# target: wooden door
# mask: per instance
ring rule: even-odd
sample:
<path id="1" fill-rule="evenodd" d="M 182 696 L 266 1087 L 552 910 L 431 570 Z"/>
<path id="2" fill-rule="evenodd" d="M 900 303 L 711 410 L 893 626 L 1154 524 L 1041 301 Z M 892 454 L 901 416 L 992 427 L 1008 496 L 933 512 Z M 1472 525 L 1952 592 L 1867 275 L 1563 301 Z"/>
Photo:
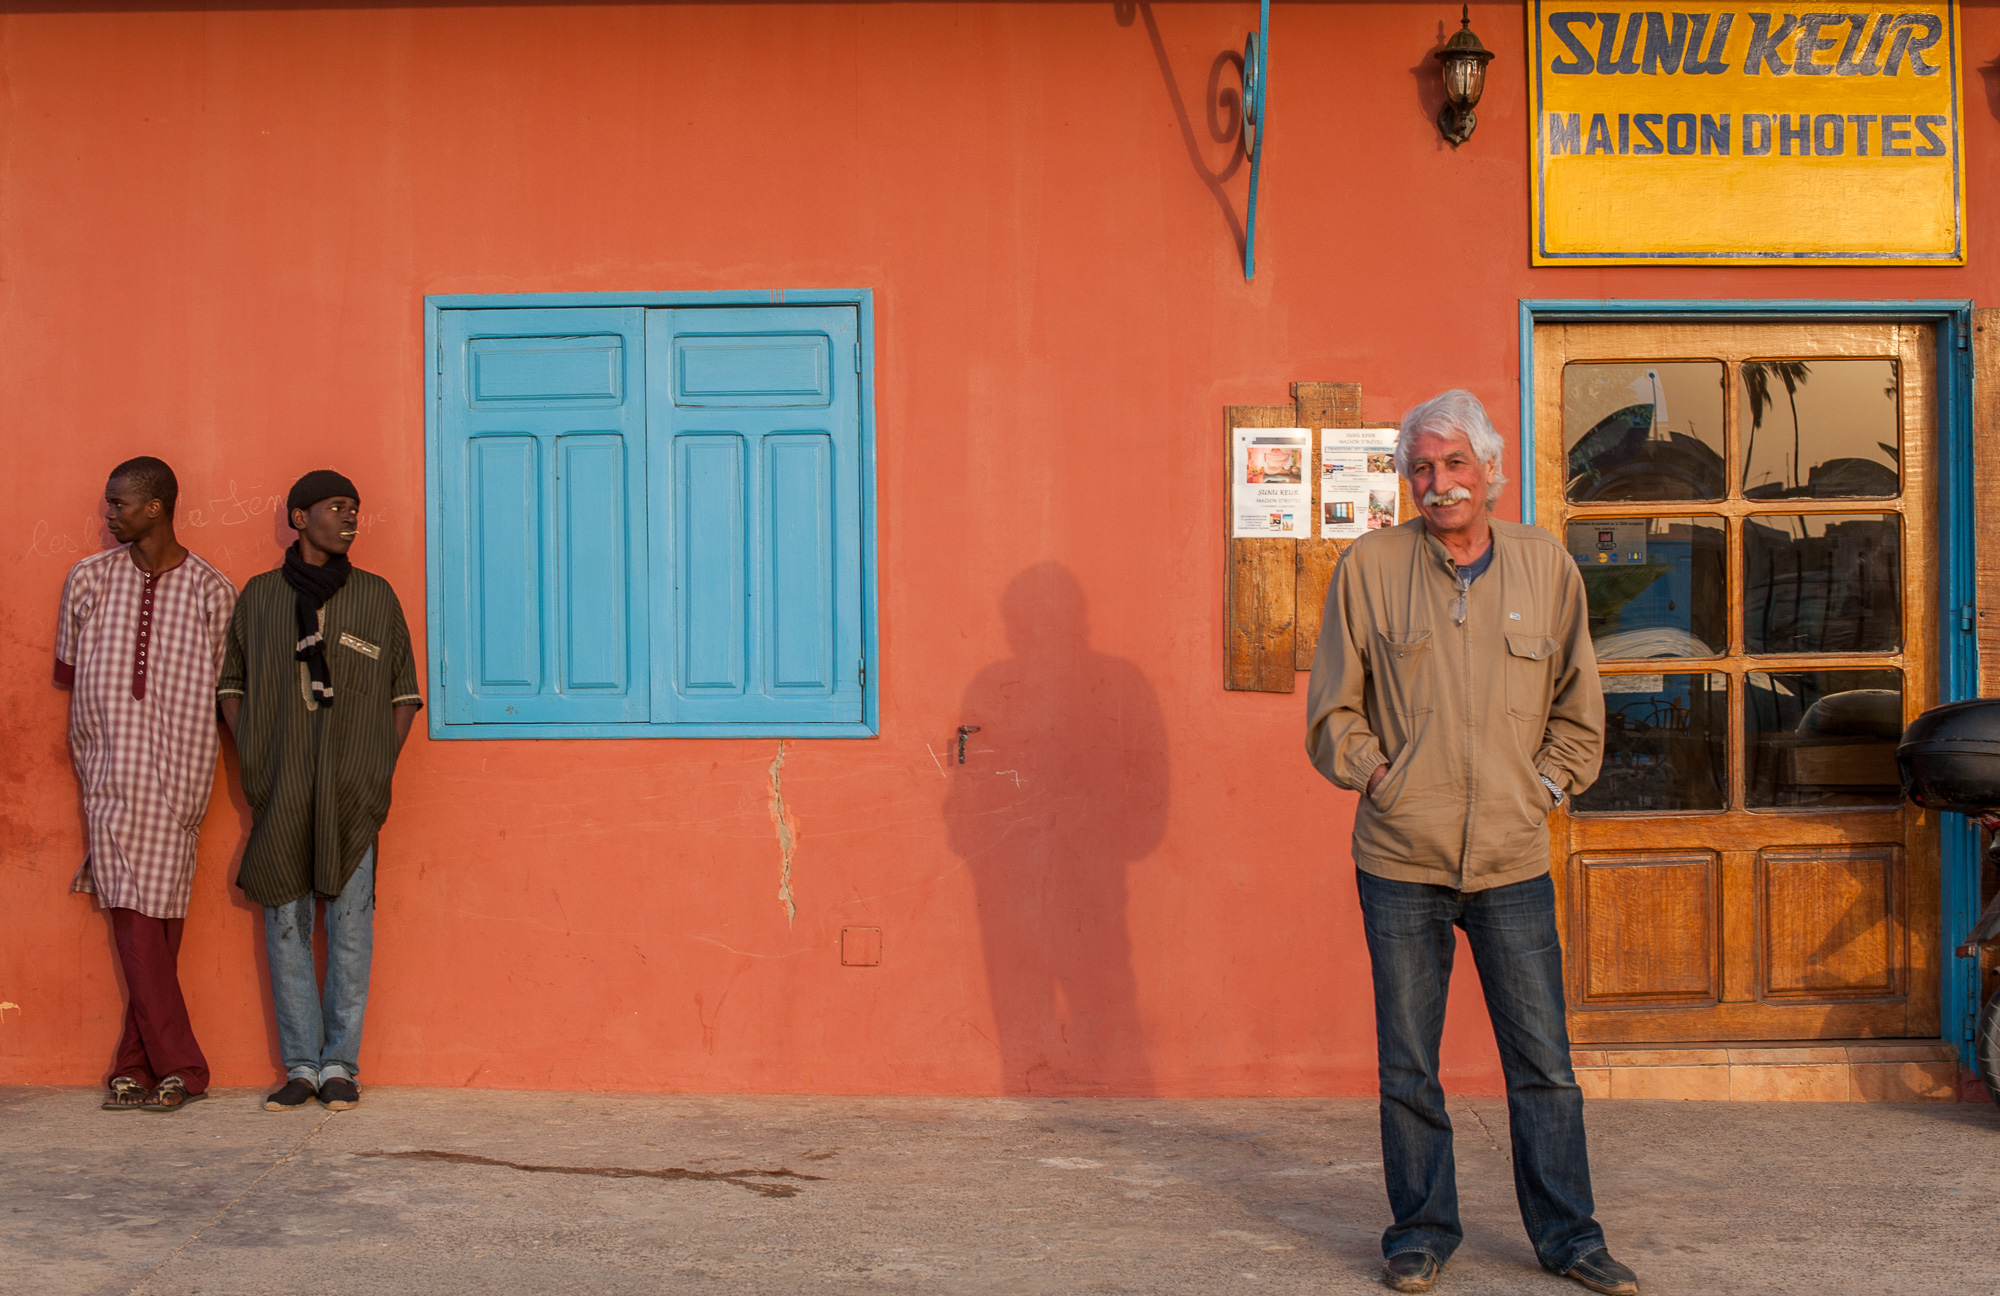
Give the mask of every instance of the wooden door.
<path id="1" fill-rule="evenodd" d="M 1936 701 L 1935 360 L 1931 330 L 1906 324 L 1829 324 L 1545 325 L 1535 332 L 1537 520 L 1565 541 L 1584 574 L 1607 705 L 1606 756 L 1600 779 L 1552 822 L 1552 862 L 1562 911 L 1572 1038 L 1580 1042 L 1798 1040 L 1938 1035 L 1939 886 L 1936 821 L 1900 803 L 1893 752 L 1903 724 Z"/>

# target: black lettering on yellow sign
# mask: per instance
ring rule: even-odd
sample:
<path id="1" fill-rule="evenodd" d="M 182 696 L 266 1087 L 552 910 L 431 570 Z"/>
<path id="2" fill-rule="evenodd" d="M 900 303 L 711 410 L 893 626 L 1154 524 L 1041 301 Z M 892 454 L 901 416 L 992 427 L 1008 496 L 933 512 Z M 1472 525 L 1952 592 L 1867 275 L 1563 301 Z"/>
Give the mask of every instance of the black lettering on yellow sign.
<path id="1" fill-rule="evenodd" d="M 1625 76 L 1720 75 L 1737 65 L 1744 75 L 1866 77 L 1911 75 L 1927 78 L 1946 71 L 1934 49 L 1945 37 L 1943 21 L 1933 13 L 1746 13 L 1742 42 L 1732 43 L 1738 15 L 1649 11 L 1637 13 L 1566 11 L 1548 15 L 1549 31 L 1565 50 L 1548 65 L 1550 73 L 1563 76 Z"/>
<path id="2" fill-rule="evenodd" d="M 1957 0 L 1892 0 L 1864 5 L 1783 10 L 1722 0 L 1633 0 L 1531 0 L 1526 8 L 1533 69 L 1528 120 L 1533 264 L 1964 264 L 1965 193 L 1960 40 Z"/>
<path id="3" fill-rule="evenodd" d="M 1731 156 L 1732 143 L 1739 140 L 1742 157 L 1773 156 L 1788 157 L 1947 157 L 1949 117 L 1933 114 L 1740 113 L 1740 135 L 1732 135 L 1732 114 L 1682 113 L 1594 113 L 1586 121 L 1581 113 L 1548 113 L 1547 155 L 1674 155 Z"/>

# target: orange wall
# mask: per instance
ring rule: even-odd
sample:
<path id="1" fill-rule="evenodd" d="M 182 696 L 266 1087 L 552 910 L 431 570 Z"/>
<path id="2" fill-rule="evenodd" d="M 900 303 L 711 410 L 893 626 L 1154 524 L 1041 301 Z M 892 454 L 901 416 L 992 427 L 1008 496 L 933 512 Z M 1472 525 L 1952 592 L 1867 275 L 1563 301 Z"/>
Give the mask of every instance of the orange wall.
<path id="1" fill-rule="evenodd" d="M 1290 379 L 1361 381 L 1372 420 L 1452 384 L 1472 387 L 1513 437 L 1518 297 L 2000 297 L 1975 222 L 1969 270 L 1528 269 L 1521 10 L 1484 4 L 1474 26 L 1497 55 L 1477 137 L 1453 153 L 1430 124 L 1446 4 L 1278 5 L 1258 281 L 1243 283 L 1236 240 L 1248 178 L 1211 130 L 1206 91 L 1257 15 L 1254 5 L 940 4 L 10 14 L 1 18 L 0 467 L 17 501 L 0 555 L 0 742 L 14 766 L 0 811 L 0 1081 L 85 1082 L 103 1077 L 122 1004 L 105 918 L 66 889 L 83 849 L 60 692 L 48 682 L 56 597 L 67 566 L 102 543 L 92 510 L 107 467 L 130 454 L 160 453 L 181 472 L 183 540 L 240 582 L 276 563 L 282 535 L 268 505 L 305 468 L 333 463 L 359 481 L 367 525 L 354 557 L 393 581 L 423 642 L 422 297 L 430 293 L 872 286 L 878 294 L 882 735 L 875 741 L 792 741 L 783 749 L 782 808 L 796 823 L 795 922 L 780 905 L 771 741 L 434 742 L 412 738 L 383 840 L 374 991 L 361 1067 L 370 1082 L 651 1089 L 946 1092 L 1370 1093 L 1375 1079 L 1367 968 L 1346 847 L 1353 799 L 1324 785 L 1301 755 L 1302 698 L 1221 690 L 1220 408 L 1283 401 Z M 229 756 L 206 824 L 182 970 L 219 1084 L 276 1078 L 258 914 L 229 884 L 248 821 Z M 1970 211 L 1995 211 L 1995 118 L 1986 93 L 2000 16 L 1967 12 Z M 1492 1093 L 1498 1072 L 1467 959 L 1446 1043 L 1451 1084 Z M 883 928 L 880 968 L 840 967 L 840 929 Z M 957 724 L 982 725 L 963 769 L 948 761 Z"/>

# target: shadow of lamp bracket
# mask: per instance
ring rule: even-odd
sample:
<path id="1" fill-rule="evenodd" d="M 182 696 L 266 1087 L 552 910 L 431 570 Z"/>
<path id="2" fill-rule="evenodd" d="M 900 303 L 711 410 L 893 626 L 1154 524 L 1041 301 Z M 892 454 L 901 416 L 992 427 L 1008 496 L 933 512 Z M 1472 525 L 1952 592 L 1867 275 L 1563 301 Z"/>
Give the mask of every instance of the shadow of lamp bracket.
<path id="1" fill-rule="evenodd" d="M 1248 35 L 1243 56 L 1243 102 L 1242 115 L 1244 140 L 1251 164 L 1244 246 L 1244 269 L 1246 281 L 1254 280 L 1256 215 L 1263 143 L 1266 132 L 1266 89 L 1268 78 L 1268 40 L 1270 0 L 1260 0 L 1260 27 Z"/>

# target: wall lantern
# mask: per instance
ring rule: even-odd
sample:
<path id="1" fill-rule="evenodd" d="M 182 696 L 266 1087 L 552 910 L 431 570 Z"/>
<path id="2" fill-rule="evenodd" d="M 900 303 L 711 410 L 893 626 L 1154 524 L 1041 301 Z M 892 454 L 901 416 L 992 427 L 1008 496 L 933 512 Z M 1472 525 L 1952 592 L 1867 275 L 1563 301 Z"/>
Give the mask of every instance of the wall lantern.
<path id="1" fill-rule="evenodd" d="M 1477 125 L 1474 109 L 1483 92 L 1487 64 L 1494 56 L 1470 29 L 1469 7 L 1462 4 L 1462 26 L 1435 55 L 1441 65 L 1445 102 L 1438 114 L 1438 124 L 1444 137 L 1455 149 L 1471 137 Z"/>

